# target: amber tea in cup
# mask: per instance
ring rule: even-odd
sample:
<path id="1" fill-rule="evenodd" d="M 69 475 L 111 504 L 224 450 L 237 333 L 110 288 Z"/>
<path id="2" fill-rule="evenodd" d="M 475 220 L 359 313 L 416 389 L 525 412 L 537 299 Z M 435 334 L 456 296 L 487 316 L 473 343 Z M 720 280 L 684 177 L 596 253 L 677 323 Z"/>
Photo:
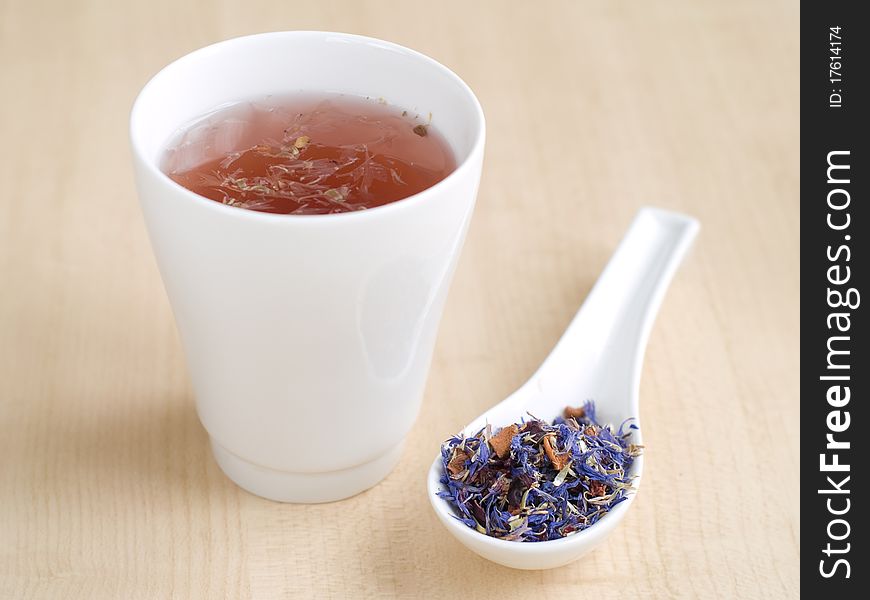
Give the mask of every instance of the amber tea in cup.
<path id="1" fill-rule="evenodd" d="M 296 215 L 341 213 L 369 209 L 409 197 L 439 182 L 455 169 L 456 162 L 448 144 L 431 124 L 431 116 L 388 105 L 385 100 L 340 94 L 296 94 L 237 103 L 221 107 L 184 128 L 174 138 L 167 149 L 162 168 L 176 182 L 199 195 L 227 205 L 264 212 Z"/>

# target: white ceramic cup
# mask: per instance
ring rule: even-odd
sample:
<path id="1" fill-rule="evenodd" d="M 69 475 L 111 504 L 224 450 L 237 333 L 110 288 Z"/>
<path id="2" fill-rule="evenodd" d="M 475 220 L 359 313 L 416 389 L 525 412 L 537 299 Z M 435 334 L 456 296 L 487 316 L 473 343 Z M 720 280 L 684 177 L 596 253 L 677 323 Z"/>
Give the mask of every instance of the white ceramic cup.
<path id="1" fill-rule="evenodd" d="M 345 498 L 373 486 L 388 474 L 400 457 L 402 444 L 418 413 L 444 302 L 473 210 L 482 166 L 485 131 L 482 109 L 470 89 L 454 73 L 428 57 L 395 44 L 353 35 L 323 32 L 277 32 L 232 39 L 196 51 L 163 68 L 141 91 L 131 114 L 131 138 L 138 193 L 150 237 L 185 350 L 200 419 L 209 434 L 215 458 L 225 473 L 242 488 L 275 501 L 322 502 Z M 440 183 L 404 200 L 366 211 L 329 215 L 274 215 L 226 206 L 204 198 L 176 184 L 159 169 L 165 147 L 180 128 L 222 104 L 296 91 L 333 92 L 376 97 L 427 116 L 451 146 L 459 167 Z"/>

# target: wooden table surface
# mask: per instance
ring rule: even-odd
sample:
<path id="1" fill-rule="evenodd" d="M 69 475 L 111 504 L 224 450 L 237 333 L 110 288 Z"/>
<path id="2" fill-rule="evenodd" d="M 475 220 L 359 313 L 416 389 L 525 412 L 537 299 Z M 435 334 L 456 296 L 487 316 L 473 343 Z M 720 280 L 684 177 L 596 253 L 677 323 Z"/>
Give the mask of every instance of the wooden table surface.
<path id="1" fill-rule="evenodd" d="M 341 1 L 125 2 L 13 0 L 0 4 L 0 317 L 0 598 L 487 598 L 725 597 L 794 597 L 799 591 L 798 411 L 799 257 L 798 2 L 739 1 L 373 2 Z M 196 48 L 227 37 L 279 29 L 327 29 L 373 35 L 416 48 L 453 68 L 477 92 L 488 118 L 487 156 L 477 209 L 444 315 L 423 408 L 398 468 L 376 488 L 341 503 L 312 506 L 274 504 L 243 492 L 221 475 L 195 413 L 181 348 L 135 198 L 126 133 L 130 105 L 144 81 L 169 61 Z M 575 564 L 543 573 L 514 571 L 489 563 L 459 546 L 438 523 L 426 500 L 424 473 L 440 441 L 522 383 L 547 354 L 591 286 L 637 209 L 647 203 L 686 212 L 703 222 L 700 237 L 669 291 L 650 338 L 641 389 L 647 461 L 643 485 L 628 517 L 604 546 Z"/>

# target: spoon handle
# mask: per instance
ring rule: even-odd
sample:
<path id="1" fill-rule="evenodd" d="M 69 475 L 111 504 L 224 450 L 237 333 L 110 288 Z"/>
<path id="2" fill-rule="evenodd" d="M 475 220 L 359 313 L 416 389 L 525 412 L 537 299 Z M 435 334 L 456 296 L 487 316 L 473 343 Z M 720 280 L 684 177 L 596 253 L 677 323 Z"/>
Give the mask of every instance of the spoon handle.
<path id="1" fill-rule="evenodd" d="M 652 207 L 641 209 L 589 295 L 550 355 L 541 367 L 539 374 L 545 381 L 551 375 L 576 372 L 578 364 L 586 366 L 585 372 L 595 372 L 595 389 L 589 392 L 602 392 L 611 397 L 637 398 L 643 356 L 650 330 L 668 285 L 699 229 L 699 221 L 689 216 Z M 637 414 L 637 406 L 624 408 L 633 409 L 632 414 Z"/>

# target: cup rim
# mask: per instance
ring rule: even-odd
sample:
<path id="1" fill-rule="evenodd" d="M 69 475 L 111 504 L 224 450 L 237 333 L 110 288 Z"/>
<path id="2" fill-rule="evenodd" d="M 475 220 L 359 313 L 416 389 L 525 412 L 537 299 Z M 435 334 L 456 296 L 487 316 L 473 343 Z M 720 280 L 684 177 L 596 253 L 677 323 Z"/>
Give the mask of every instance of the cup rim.
<path id="1" fill-rule="evenodd" d="M 290 30 L 254 34 L 230 38 L 199 48 L 180 57 L 167 64 L 151 77 L 138 94 L 131 109 L 129 134 L 133 154 L 145 167 L 151 175 L 172 186 L 193 202 L 199 203 L 205 208 L 217 211 L 243 219 L 270 221 L 274 222 L 302 220 L 309 223 L 326 221 L 337 222 L 352 219 L 369 219 L 392 212 L 412 209 L 416 205 L 427 202 L 432 197 L 474 168 L 473 164 L 482 153 L 485 137 L 485 117 L 479 101 L 469 86 L 452 70 L 427 55 L 401 45 L 381 39 L 349 33 L 311 30 Z M 328 214 L 301 215 L 263 212 L 225 205 L 206 198 L 177 183 L 159 168 L 155 161 L 144 152 L 140 138 L 136 134 L 136 125 L 143 117 L 143 98 L 151 87 L 157 84 L 164 73 L 178 66 L 233 45 L 256 38 L 283 37 L 287 36 L 320 38 L 337 37 L 355 43 L 374 45 L 408 55 L 440 71 L 456 84 L 466 96 L 476 117 L 476 129 L 470 150 L 453 171 L 440 181 L 421 191 L 396 201 L 369 209 Z"/>

